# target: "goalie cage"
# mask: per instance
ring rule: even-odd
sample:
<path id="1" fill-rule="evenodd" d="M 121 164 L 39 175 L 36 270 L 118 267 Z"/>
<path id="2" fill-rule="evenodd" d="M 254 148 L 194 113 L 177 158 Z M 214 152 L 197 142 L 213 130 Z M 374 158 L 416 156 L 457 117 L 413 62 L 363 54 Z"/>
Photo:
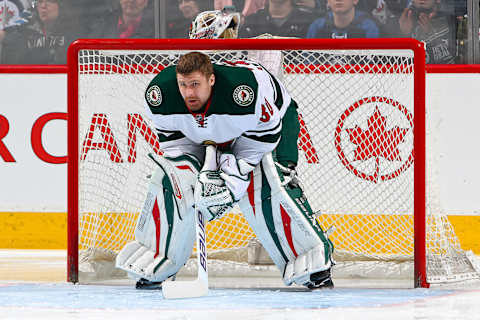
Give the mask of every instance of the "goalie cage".
<path id="1" fill-rule="evenodd" d="M 480 277 L 468 253 L 463 251 L 452 227 L 436 199 L 434 179 L 426 179 L 426 167 L 430 177 L 434 163 L 430 154 L 426 165 L 425 94 L 425 53 L 423 44 L 413 39 L 341 39 L 247 39 L 225 40 L 91 40 L 74 41 L 68 52 L 68 135 L 69 142 L 68 185 L 68 282 L 86 282 L 124 277 L 123 273 L 113 268 L 115 255 L 127 241 L 132 240 L 137 215 L 141 209 L 153 163 L 147 157 L 148 152 L 161 153 L 155 132 L 143 110 L 144 90 L 151 79 L 166 66 L 175 64 L 180 55 L 193 50 L 205 52 L 216 62 L 247 58 L 258 62 L 282 79 L 292 96 L 298 102 L 301 131 L 298 142 L 299 158 L 298 172 L 308 198 L 324 229 L 333 226 L 337 229 L 332 235 L 337 263 L 333 277 L 344 265 L 347 271 L 362 277 L 370 275 L 392 278 L 408 276 L 416 287 L 427 287 L 432 283 L 456 281 Z M 238 210 L 234 210 L 219 220 L 209 223 L 207 230 L 209 259 L 234 260 L 244 265 L 247 258 L 246 249 L 249 241 L 255 236 Z M 369 266 L 362 270 L 364 262 Z"/>

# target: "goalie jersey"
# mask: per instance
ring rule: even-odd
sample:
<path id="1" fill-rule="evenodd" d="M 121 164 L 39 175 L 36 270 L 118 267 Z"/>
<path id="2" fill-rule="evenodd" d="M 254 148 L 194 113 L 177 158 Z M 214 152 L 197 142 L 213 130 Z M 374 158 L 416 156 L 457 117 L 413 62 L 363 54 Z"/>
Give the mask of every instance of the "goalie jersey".
<path id="1" fill-rule="evenodd" d="M 150 82 L 145 93 L 145 99 L 147 112 L 152 120 L 158 135 L 161 148 L 167 156 L 178 156 L 185 153 L 194 154 L 202 160 L 204 149 L 201 145 L 206 140 L 213 141 L 219 145 L 227 145 L 238 160 L 243 159 L 248 163 L 255 165 L 259 163 L 264 154 L 274 150 L 280 139 L 282 128 L 282 118 L 289 106 L 296 107 L 295 103 L 280 82 L 260 65 L 250 61 L 239 61 L 223 64 L 213 64 L 215 77 L 215 81 L 211 95 L 205 106 L 198 112 L 191 112 L 184 102 L 177 85 L 175 66 L 167 67 Z"/>

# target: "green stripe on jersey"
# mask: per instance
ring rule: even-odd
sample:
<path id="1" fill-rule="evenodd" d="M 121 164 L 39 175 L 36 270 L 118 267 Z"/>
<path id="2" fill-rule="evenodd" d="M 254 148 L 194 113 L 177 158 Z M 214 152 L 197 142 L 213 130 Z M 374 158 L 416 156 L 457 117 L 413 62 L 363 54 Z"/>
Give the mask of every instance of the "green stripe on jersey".
<path id="1" fill-rule="evenodd" d="M 159 132 L 157 132 L 157 133 L 159 140 L 160 143 L 163 142 L 171 141 L 181 139 L 185 137 L 185 135 L 179 131 L 176 131 L 171 134 L 167 136 Z"/>
<path id="2" fill-rule="evenodd" d="M 282 108 L 283 104 L 283 97 L 282 93 L 281 88 L 276 78 L 271 74 L 270 74 L 275 86 L 275 89 L 277 94 L 275 102 L 274 102 L 277 107 L 280 110 Z"/>
<path id="3" fill-rule="evenodd" d="M 275 143 L 280 139 L 281 131 L 277 132 L 279 133 L 271 134 L 269 134 L 260 136 L 249 134 L 243 134 L 244 137 L 257 141 L 265 143 Z"/>

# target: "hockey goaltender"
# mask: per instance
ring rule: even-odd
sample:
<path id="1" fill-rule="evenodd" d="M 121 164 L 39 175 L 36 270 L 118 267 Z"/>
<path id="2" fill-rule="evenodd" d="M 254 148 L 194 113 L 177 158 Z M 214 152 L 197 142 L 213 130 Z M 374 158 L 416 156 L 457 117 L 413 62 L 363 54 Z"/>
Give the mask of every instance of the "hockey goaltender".
<path id="1" fill-rule="evenodd" d="M 137 288 L 161 287 L 164 281 L 175 276 L 191 255 L 195 239 L 195 216 L 198 211 L 204 221 L 216 220 L 238 203 L 247 221 L 279 270 L 285 285 L 298 284 L 314 289 L 334 286 L 331 277 L 333 245 L 318 223 L 300 185 L 295 170 L 298 158 L 297 141 L 299 130 L 297 105 L 278 78 L 258 63 L 244 60 L 212 65 L 209 56 L 199 52 L 190 52 L 180 57 L 177 64 L 166 68 L 151 81 L 145 92 L 146 109 L 156 129 L 164 156 L 151 156 L 157 166 L 151 177 L 145 202 L 135 228 L 135 240 L 126 244 L 117 257 L 116 266 L 126 271 L 137 280 Z M 212 38 L 235 37 L 238 31 L 239 14 L 222 11 L 208 11 L 200 14 L 192 24 L 191 38 Z M 214 156 L 205 164 L 205 140 L 215 145 Z M 205 165 L 211 170 L 200 170 Z"/>

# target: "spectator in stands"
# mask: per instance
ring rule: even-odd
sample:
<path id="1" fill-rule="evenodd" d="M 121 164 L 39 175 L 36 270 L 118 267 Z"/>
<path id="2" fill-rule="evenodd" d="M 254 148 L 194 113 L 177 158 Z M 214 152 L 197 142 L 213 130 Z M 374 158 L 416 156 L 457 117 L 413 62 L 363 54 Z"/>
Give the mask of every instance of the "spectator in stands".
<path id="1" fill-rule="evenodd" d="M 450 15 L 438 10 L 440 4 L 438 0 L 412 0 L 412 5 L 404 10 L 399 20 L 400 31 L 401 35 L 415 38 L 426 43 L 426 62 L 434 64 L 448 64 L 455 63 L 456 47 L 456 21 L 454 15 Z"/>
<path id="2" fill-rule="evenodd" d="M 119 0 L 120 6 L 118 9 L 114 9 L 112 13 L 107 16 L 102 17 L 93 23 L 92 31 L 89 36 L 91 38 L 154 38 L 155 34 L 153 4 L 148 0 Z"/>
<path id="3" fill-rule="evenodd" d="M 379 28 L 375 22 L 368 13 L 362 11 L 355 8 L 359 0 L 328 0 L 328 6 L 329 10 L 325 16 L 318 19 L 313 22 L 308 29 L 307 38 L 376 38 L 380 36 Z"/>
<path id="4" fill-rule="evenodd" d="M 295 4 L 298 6 L 304 7 L 308 8 L 313 9 L 316 7 L 316 0 L 295 0 Z"/>
<path id="5" fill-rule="evenodd" d="M 20 10 L 17 4 L 14 3 L 8 0 L 2 0 L 4 1 L 0 1 L 0 43 L 2 42 L 5 36 L 5 32 L 3 30 L 7 27 L 11 25 L 11 21 L 19 18 Z"/>
<path id="6" fill-rule="evenodd" d="M 373 4 L 372 1 L 367 1 L 366 5 L 361 7 L 357 6 L 356 8 L 366 12 L 370 12 L 373 18 L 380 30 L 380 34 L 384 37 L 392 38 L 393 37 L 398 37 L 399 24 L 398 23 L 399 18 L 403 11 L 407 6 L 408 0 L 381 0 L 377 1 L 375 0 Z"/>
<path id="7" fill-rule="evenodd" d="M 66 52 L 69 45 L 72 41 L 78 38 L 81 33 L 78 21 L 71 13 L 64 0 L 36 0 L 33 16 L 30 22 L 22 25 L 10 27 L 5 30 L 5 36 L 2 43 L 3 46 L 1 62 L 5 64 L 66 64 Z"/>
<path id="8" fill-rule="evenodd" d="M 226 7 L 230 6 L 234 6 L 237 11 L 241 13 L 242 17 L 242 21 L 246 17 L 252 14 L 257 12 L 259 10 L 264 8 L 266 0 L 214 0 L 214 10 L 221 10 Z"/>
<path id="9" fill-rule="evenodd" d="M 175 15 L 167 24 L 167 38 L 188 38 L 190 26 L 195 17 L 201 12 L 211 10 L 213 9 L 211 5 L 211 0 L 178 0 L 178 8 L 179 14 Z"/>
<path id="10" fill-rule="evenodd" d="M 95 30 L 96 25 L 99 20 L 103 19 L 112 15 L 115 10 L 120 8 L 120 4 L 118 0 L 68 0 L 71 4 L 71 8 L 79 18 L 85 28 L 84 29 L 85 34 L 81 36 L 86 37 L 92 34 Z"/>
<path id="11" fill-rule="evenodd" d="M 294 0 L 268 0 L 264 9 L 262 9 L 251 15 L 246 17 L 244 25 L 240 29 L 240 38 L 249 38 L 268 33 L 275 36 L 304 38 L 309 26 L 315 17 L 312 13 L 298 8 L 294 3 Z"/>
<path id="12" fill-rule="evenodd" d="M 295 0 L 295 2 L 296 6 L 305 10 L 309 11 L 318 15 L 322 15 L 325 14 L 327 8 L 326 1 L 327 0 Z"/>
<path id="13" fill-rule="evenodd" d="M 0 31 L 8 27 L 19 24 L 18 22 L 21 18 L 22 13 L 25 9 L 23 3 L 19 0 L 0 0 Z"/>

